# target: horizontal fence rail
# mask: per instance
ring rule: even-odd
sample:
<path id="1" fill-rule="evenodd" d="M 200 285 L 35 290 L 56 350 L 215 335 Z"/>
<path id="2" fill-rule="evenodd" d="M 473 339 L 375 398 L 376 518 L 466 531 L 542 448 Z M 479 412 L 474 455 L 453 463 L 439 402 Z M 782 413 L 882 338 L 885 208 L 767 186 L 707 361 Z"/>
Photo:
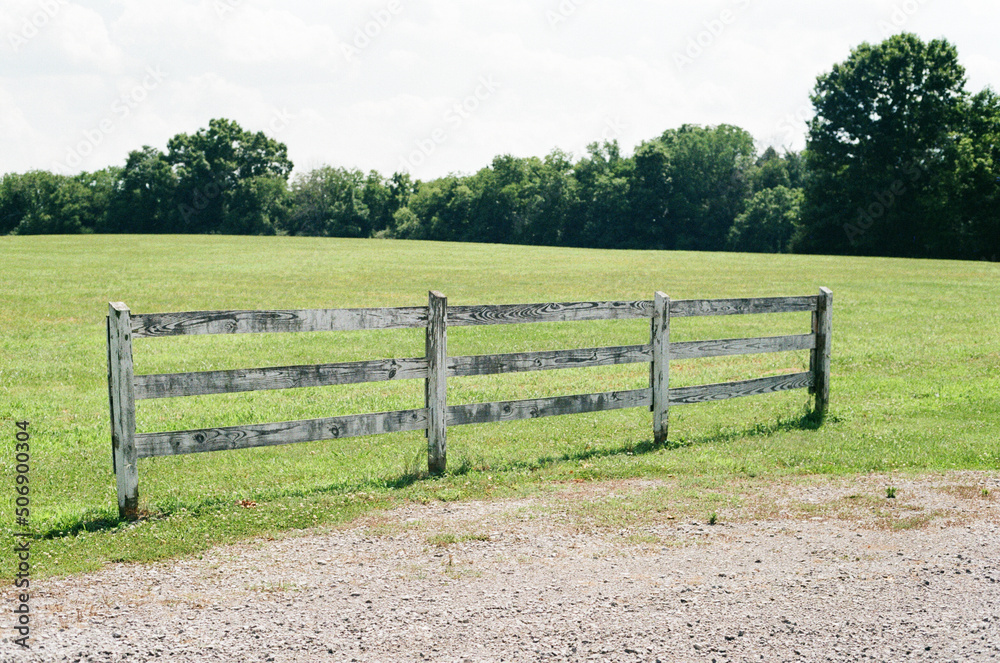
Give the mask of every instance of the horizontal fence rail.
<path id="1" fill-rule="evenodd" d="M 649 317 L 650 301 L 626 301 L 624 302 L 586 302 L 515 305 L 454 306 L 448 308 L 448 326 L 508 324 L 539 322 L 554 322 L 623 319 L 636 319 Z"/>
<path id="2" fill-rule="evenodd" d="M 427 378 L 427 360 L 423 358 L 389 359 L 316 365 L 194 372 L 170 374 L 152 374 L 135 376 L 135 400 L 173 397 L 308 387 L 329 386 L 344 384 L 388 381 L 398 379 Z"/>
<path id="3" fill-rule="evenodd" d="M 818 296 L 803 296 L 801 297 L 786 297 L 731 299 L 701 300 L 677 300 L 670 303 L 670 317 L 683 317 L 765 313 L 808 312 L 817 310 Z"/>
<path id="4" fill-rule="evenodd" d="M 135 437 L 139 457 L 149 457 L 289 444 L 300 442 L 317 441 L 414 430 L 423 430 L 427 428 L 427 414 L 425 408 L 381 413 L 363 414 L 298 421 L 159 433 L 139 434 Z"/>
<path id="5" fill-rule="evenodd" d="M 822 415 L 829 401 L 832 292 L 822 287 L 818 296 L 698 300 L 673 300 L 659 292 L 653 300 L 464 306 L 448 306 L 445 296 L 431 291 L 427 307 L 253 311 L 206 311 L 131 315 L 125 303 L 110 303 L 107 323 L 109 397 L 111 413 L 113 459 L 121 518 L 135 519 L 138 508 L 138 458 L 269 446 L 407 431 L 426 431 L 429 470 L 438 474 L 446 469 L 446 427 L 641 407 L 653 410 L 653 439 L 660 444 L 667 439 L 669 407 L 806 388 L 815 394 L 816 410 Z M 310 365 L 141 375 L 133 375 L 131 339 L 180 335 L 372 330 L 426 328 L 426 356 Z M 134 405 L 137 400 L 388 381 L 419 378 L 425 381 L 425 403 L 423 408 L 275 423 L 136 434 Z M 447 356 L 447 328 L 460 326 L 648 318 L 651 322 L 649 343 L 624 346 L 465 356 Z M 632 364 L 650 364 L 650 387 L 633 390 L 482 403 L 447 405 L 447 378 Z M 792 351 L 810 350 L 810 371 L 732 382 L 676 388 L 668 386 L 671 360 Z M 773 313 L 812 312 L 812 333 L 769 337 L 670 342 L 669 331 L 671 317 Z"/>
<path id="6" fill-rule="evenodd" d="M 761 378 L 742 381 L 669 389 L 669 398 L 670 404 L 690 404 L 722 400 L 731 398 L 772 393 L 794 389 L 809 388 L 813 386 L 815 382 L 812 373 L 805 372 Z"/>
<path id="7" fill-rule="evenodd" d="M 472 376 L 544 370 L 606 366 L 633 363 L 650 362 L 651 352 L 649 345 L 634 345 L 636 346 L 606 347 L 583 349 L 456 357 L 449 358 L 447 373 L 448 377 Z"/>
<path id="8" fill-rule="evenodd" d="M 422 307 L 404 308 L 288 310 L 264 311 L 209 311 L 137 315 L 131 318 L 133 336 L 137 338 L 183 335 L 281 332 L 345 331 L 423 327 L 427 325 L 427 309 Z"/>
<path id="9" fill-rule="evenodd" d="M 814 334 L 784 336 L 718 340 L 678 342 L 670 345 L 671 359 L 688 359 L 750 354 L 757 354 L 812 349 L 816 348 L 816 340 Z"/>

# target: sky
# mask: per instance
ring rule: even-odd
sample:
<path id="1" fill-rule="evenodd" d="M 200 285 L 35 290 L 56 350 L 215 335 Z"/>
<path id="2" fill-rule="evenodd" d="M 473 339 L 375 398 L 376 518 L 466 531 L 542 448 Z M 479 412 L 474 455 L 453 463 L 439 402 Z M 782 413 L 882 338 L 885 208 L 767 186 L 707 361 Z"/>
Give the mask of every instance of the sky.
<path id="1" fill-rule="evenodd" d="M 498 155 L 543 156 L 556 148 L 580 156 L 593 141 L 617 140 L 627 154 L 642 142 L 683 124 L 732 124 L 750 131 L 760 147 L 801 149 L 811 108 L 809 96 L 817 77 L 848 57 L 853 47 L 907 30 L 926 40 L 943 37 L 956 46 L 972 91 L 1000 87 L 1000 3 L 992 0 L 853 0 L 830 2 L 778 0 L 339 0 L 335 3 L 301 0 L 109 0 L 101 3 L 60 0 L 0 0 L 0 173 L 41 169 L 70 174 L 124 164 L 130 151 L 149 145 L 165 151 L 169 137 L 206 128 L 210 119 L 224 117 L 285 143 L 297 174 L 325 165 L 391 173 L 403 170 L 420 179 L 477 171 Z"/>

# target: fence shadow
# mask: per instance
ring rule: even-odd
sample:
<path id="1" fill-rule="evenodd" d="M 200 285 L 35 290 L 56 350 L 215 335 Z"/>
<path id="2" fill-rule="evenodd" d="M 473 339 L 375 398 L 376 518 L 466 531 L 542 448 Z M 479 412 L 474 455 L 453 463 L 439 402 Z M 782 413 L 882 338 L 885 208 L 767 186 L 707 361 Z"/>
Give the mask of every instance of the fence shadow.
<path id="1" fill-rule="evenodd" d="M 579 462 L 628 454 L 642 455 L 658 451 L 721 443 L 749 437 L 766 438 L 782 432 L 799 431 L 814 431 L 820 429 L 824 422 L 836 421 L 835 417 L 813 411 L 809 411 L 800 416 L 782 417 L 770 423 L 759 423 L 746 427 L 675 439 L 671 439 L 659 444 L 652 439 L 646 439 L 636 442 L 627 442 L 617 446 L 583 450 L 555 455 L 540 456 L 534 459 L 512 460 L 500 466 L 481 467 L 469 459 L 464 459 L 455 467 L 449 467 L 448 476 L 462 476 L 476 472 L 490 471 L 499 473 L 510 471 L 527 470 L 536 471 L 567 462 Z M 383 484 L 393 490 L 403 489 L 434 476 L 416 466 Z"/>
<path id="2" fill-rule="evenodd" d="M 538 471 L 564 463 L 585 461 L 628 454 L 642 455 L 659 451 L 722 443 L 750 437 L 766 438 L 782 432 L 818 430 L 826 422 L 837 421 L 836 417 L 811 411 L 796 417 L 783 417 L 769 423 L 758 423 L 751 426 L 668 440 L 660 445 L 649 439 L 596 449 L 586 449 L 574 452 L 541 456 L 537 458 L 511 461 L 501 466 L 481 467 L 470 459 L 463 459 L 454 467 L 449 468 L 447 475 L 459 477 L 478 472 Z M 260 500 L 314 497 L 320 495 L 345 495 L 354 492 L 384 488 L 391 492 L 399 491 L 424 481 L 439 479 L 425 469 L 426 452 L 420 451 L 408 462 L 405 470 L 397 476 L 384 479 L 374 479 L 362 484 L 342 482 L 309 489 L 283 492 L 275 495 L 253 497 Z M 134 521 L 117 517 L 111 513 L 91 511 L 76 521 L 51 527 L 36 534 L 31 538 L 50 540 L 77 536 L 82 533 L 105 532 L 115 530 Z M 211 497 L 198 502 L 158 508 L 154 511 L 140 511 L 138 522 L 165 519 L 183 510 L 196 516 L 231 504 L 231 497 Z"/>
<path id="3" fill-rule="evenodd" d="M 691 436 L 684 436 L 666 442 L 658 448 L 673 449 L 717 443 L 723 443 L 749 437 L 767 438 L 782 432 L 799 431 L 814 431 L 820 429 L 825 422 L 835 422 L 837 418 L 815 411 L 810 411 L 802 415 L 795 417 L 781 417 L 770 423 L 759 422 L 751 426 L 716 431 L 709 433 Z"/>
<path id="4" fill-rule="evenodd" d="M 104 532 L 116 529 L 129 521 L 116 516 L 109 512 L 105 513 L 87 512 L 79 520 L 52 526 L 32 536 L 33 539 L 50 540 L 77 536 L 83 533 Z"/>

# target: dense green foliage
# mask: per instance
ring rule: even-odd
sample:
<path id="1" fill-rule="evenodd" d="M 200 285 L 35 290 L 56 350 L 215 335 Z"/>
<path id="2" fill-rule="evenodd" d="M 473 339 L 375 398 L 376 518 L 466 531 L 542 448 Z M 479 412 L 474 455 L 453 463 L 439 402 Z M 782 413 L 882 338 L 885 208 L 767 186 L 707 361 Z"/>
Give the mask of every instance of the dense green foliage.
<path id="1" fill-rule="evenodd" d="M 451 175 L 424 183 L 399 172 L 388 178 L 374 172 L 324 166 L 288 179 L 291 168 L 284 146 L 260 134 L 250 134 L 229 120 L 212 120 L 208 129 L 170 139 L 166 154 L 148 146 L 131 153 L 124 167 L 70 177 L 38 171 L 4 176 L 0 190 L 0 232 L 18 234 L 101 232 L 134 233 L 211 233 L 257 235 L 279 234 L 337 237 L 374 237 L 613 248 L 722 250 L 736 216 L 742 212 L 755 186 L 789 185 L 788 162 L 801 160 L 795 153 L 779 157 L 772 149 L 755 161 L 752 137 L 742 129 L 726 125 L 714 127 L 682 126 L 640 145 L 632 156 L 623 156 L 617 141 L 591 144 L 586 155 L 574 162 L 572 156 L 556 149 L 544 158 L 504 155 L 471 176 Z"/>
<path id="2" fill-rule="evenodd" d="M 1000 208 L 995 204 L 1000 190 L 1000 133 L 1000 105 L 991 90 L 972 96 L 965 91 L 965 73 L 954 47 L 942 39 L 925 43 L 913 34 L 900 34 L 877 45 L 861 44 L 847 60 L 819 78 L 812 97 L 816 114 L 809 127 L 803 225 L 796 247 L 809 252 L 922 257 L 1000 258 Z"/>
<path id="3" fill-rule="evenodd" d="M 752 136 L 739 127 L 685 125 L 643 142 L 628 156 L 616 141 L 590 144 L 585 155 L 575 156 L 556 149 L 543 158 L 502 155 L 477 172 L 415 182 L 404 172 L 391 175 L 325 166 L 289 178 L 293 168 L 283 144 L 225 119 L 212 120 L 207 129 L 169 139 L 166 153 L 150 146 L 131 152 L 124 166 L 70 177 L 38 171 L 5 175 L 0 182 L 0 234 L 122 233 L 203 233 L 397 238 L 605 248 L 752 251 L 1000 259 L 1000 98 L 990 89 L 970 95 L 956 49 L 943 39 L 925 43 L 913 34 L 900 34 L 876 45 L 862 44 L 845 61 L 819 77 L 811 99 L 816 113 L 810 124 L 806 151 L 781 154 L 770 148 L 758 156 Z"/>
<path id="4" fill-rule="evenodd" d="M 737 216 L 730 230 L 727 248 L 737 251 L 772 253 L 789 252 L 793 236 L 800 223 L 800 211 L 803 195 L 801 189 L 791 189 L 783 185 L 758 191 L 748 203 L 746 211 Z"/>
<path id="5" fill-rule="evenodd" d="M 414 500 L 475 499 L 557 489 L 560 483 L 641 477 L 664 483 L 657 507 L 685 515 L 693 493 L 739 500 L 739 485 L 814 475 L 1000 468 L 1000 342 L 1000 264 L 964 261 L 584 249 L 355 239 L 151 235 L 0 236 L 0 431 L 12 441 L 17 421 L 30 421 L 32 572 L 40 576 L 95 568 L 110 560 L 145 560 L 200 551 L 216 543 L 343 521 L 375 506 Z M 647 299 L 658 289 L 678 298 L 814 294 L 822 284 L 834 290 L 831 407 L 821 427 L 805 416 L 811 399 L 805 390 L 671 408 L 669 444 L 653 446 L 651 413 L 645 408 L 448 428 L 448 475 L 427 478 L 424 435 L 412 432 L 283 446 L 139 460 L 140 507 L 148 516 L 133 524 L 119 523 L 111 456 L 104 319 L 108 301 L 124 301 L 137 313 L 188 310 L 426 305 L 428 289 L 442 290 L 452 304 Z M 425 339 L 420 329 L 300 334 L 244 334 L 134 340 L 136 375 L 423 356 Z M 138 432 L 283 421 L 421 407 L 422 379 L 368 384 L 148 400 L 137 403 Z M 645 319 L 451 328 L 448 354 L 461 355 L 640 344 L 650 337 Z M 449 379 L 448 400 L 454 404 L 640 388 L 649 384 L 648 364 Z M 670 385 L 680 387 L 808 370 L 808 352 L 797 352 L 673 361 Z M 674 319 L 670 337 L 676 341 L 802 333 L 810 328 L 808 313 Z M 15 492 L 9 488 L 0 502 L 0 534 L 12 540 Z M 0 454 L 0 483 L 13 488 L 16 458 Z M 10 577 L 16 556 L 5 555 L 0 577 Z M 257 501 L 255 510 L 240 507 L 242 499 Z"/>

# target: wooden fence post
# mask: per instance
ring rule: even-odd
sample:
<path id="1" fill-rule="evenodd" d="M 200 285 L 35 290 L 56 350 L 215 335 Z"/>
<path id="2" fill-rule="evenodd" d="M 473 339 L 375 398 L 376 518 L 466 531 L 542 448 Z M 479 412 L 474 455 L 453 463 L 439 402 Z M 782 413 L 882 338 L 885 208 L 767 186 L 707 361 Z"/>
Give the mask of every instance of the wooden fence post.
<path id="1" fill-rule="evenodd" d="M 135 443 L 135 408 L 130 311 L 123 302 L 111 302 L 107 324 L 109 380 L 113 457 L 113 465 L 116 477 L 119 511 L 119 518 L 135 521 L 138 516 L 138 487 L 137 454 Z"/>
<path id="2" fill-rule="evenodd" d="M 832 293 L 827 287 L 821 287 L 816 313 L 813 317 L 813 331 L 816 335 L 816 345 L 811 358 L 811 366 L 814 376 L 815 410 L 820 417 L 824 416 L 829 403 L 830 371 L 832 340 Z"/>
<path id="3" fill-rule="evenodd" d="M 670 350 L 670 297 L 662 292 L 656 292 L 655 295 L 651 329 L 652 343 L 652 373 L 651 378 L 654 442 L 659 445 L 667 441 L 669 417 L 669 372 Z"/>
<path id="4" fill-rule="evenodd" d="M 428 363 L 428 375 L 425 385 L 427 416 L 428 469 L 431 474 L 443 474 L 446 468 L 447 360 L 447 298 L 438 291 L 430 291 L 429 296 L 427 333 L 426 338 L 426 356 Z"/>

